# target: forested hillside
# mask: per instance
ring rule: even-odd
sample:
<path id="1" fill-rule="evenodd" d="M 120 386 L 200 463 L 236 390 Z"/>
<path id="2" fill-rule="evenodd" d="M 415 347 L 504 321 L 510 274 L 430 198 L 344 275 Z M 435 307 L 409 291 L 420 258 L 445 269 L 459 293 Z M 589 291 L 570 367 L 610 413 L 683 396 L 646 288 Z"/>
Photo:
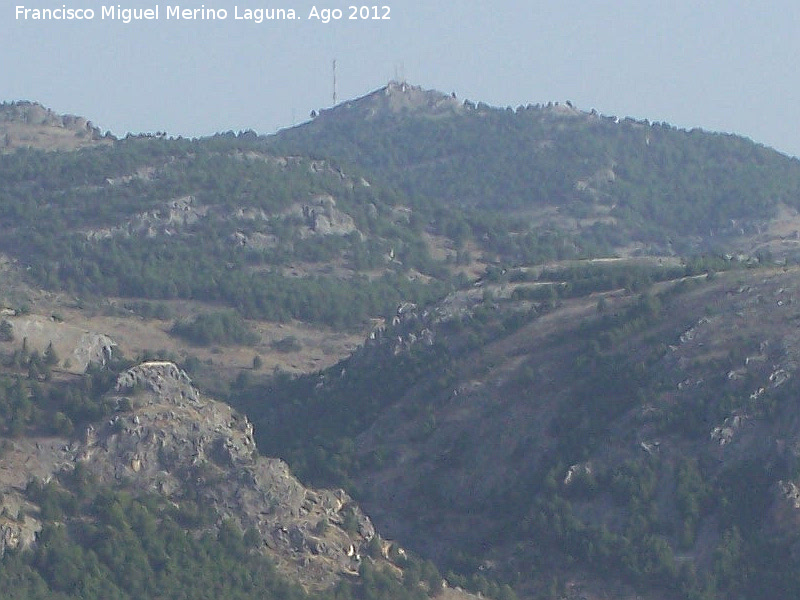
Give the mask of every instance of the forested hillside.
<path id="1" fill-rule="evenodd" d="M 407 313 L 387 334 L 332 370 L 296 379 L 280 378 L 242 391 L 232 399 L 253 417 L 260 446 L 284 458 L 306 479 L 323 485 L 346 485 L 387 533 L 437 561 L 448 579 L 482 592 L 489 577 L 538 598 L 586 597 L 711 599 L 792 596 L 800 592 L 794 550 L 798 542 L 797 467 L 796 361 L 798 337 L 785 325 L 796 321 L 798 270 L 747 269 L 647 283 L 670 274 L 659 268 L 629 280 L 629 288 L 603 292 L 602 269 L 576 276 L 571 286 L 526 302 L 528 286 L 507 279 L 492 285 L 462 313 Z"/>
<path id="2" fill-rule="evenodd" d="M 441 288 L 407 277 L 409 269 L 444 280 L 447 272 L 433 262 L 416 229 L 393 222 L 392 209 L 397 200 L 363 181 L 354 180 L 323 162 L 302 158 L 287 159 L 261 153 L 248 136 L 224 136 L 210 140 L 186 141 L 145 137 L 119 141 L 112 147 L 73 153 L 23 151 L 0 157 L 0 217 L 3 229 L 2 250 L 23 263 L 37 283 L 49 288 L 90 295 L 157 299 L 194 299 L 224 303 L 247 317 L 276 320 L 293 318 L 343 327 L 361 324 L 369 317 L 386 313 L 400 300 L 428 301 L 441 293 Z M 286 268 L 295 264 L 311 264 L 306 277 L 287 276 Z M 334 265 L 341 266 L 346 276 L 331 276 Z"/>
<path id="3" fill-rule="evenodd" d="M 453 224 L 454 213 L 444 216 L 437 225 L 443 233 L 471 229 L 475 237 L 503 238 L 491 225 L 500 215 L 511 213 L 526 222 L 568 231 L 581 226 L 575 242 L 583 251 L 625 245 L 633 241 L 681 252 L 712 243 L 711 236 L 752 232 L 757 224 L 775 216 L 779 204 L 800 208 L 800 163 L 744 138 L 696 130 L 684 131 L 666 124 L 604 116 L 594 112 L 581 112 L 568 103 L 500 109 L 423 90 L 404 84 L 392 84 L 367 96 L 321 113 L 312 123 L 284 131 L 268 141 L 279 152 L 334 158 L 344 165 L 358 165 L 378 180 L 405 192 L 415 207 L 429 206 L 460 209 L 464 223 Z M 511 250 L 498 240 L 494 243 L 498 250 Z"/>

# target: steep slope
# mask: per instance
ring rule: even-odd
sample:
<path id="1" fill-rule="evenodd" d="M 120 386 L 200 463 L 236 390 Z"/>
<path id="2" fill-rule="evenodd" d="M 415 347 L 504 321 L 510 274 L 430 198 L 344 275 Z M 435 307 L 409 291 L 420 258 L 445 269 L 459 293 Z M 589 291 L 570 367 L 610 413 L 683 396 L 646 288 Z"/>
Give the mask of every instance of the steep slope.
<path id="1" fill-rule="evenodd" d="M 50 589 L 74 593 L 91 581 L 93 574 L 49 572 L 40 553 L 54 552 L 48 562 L 70 560 L 53 543 L 53 536 L 69 535 L 59 543 L 86 543 L 86 550 L 99 554 L 105 567 L 117 573 L 106 594 L 142 567 L 138 564 L 120 565 L 99 540 L 90 541 L 103 530 L 132 527 L 138 534 L 143 523 L 134 519 L 127 526 L 120 510 L 123 505 L 152 529 L 162 519 L 164 528 L 174 527 L 176 517 L 189 536 L 212 535 L 248 554 L 257 563 L 265 555 L 276 566 L 279 580 L 302 584 L 303 588 L 319 594 L 345 580 L 356 581 L 369 595 L 370 577 L 387 577 L 378 585 L 400 588 L 401 570 L 386 558 L 389 545 L 379 539 L 370 521 L 343 490 L 309 490 L 295 479 L 283 461 L 258 456 L 249 421 L 226 405 L 199 394 L 187 375 L 172 363 L 150 361 L 123 371 L 105 398 L 116 409 L 109 420 L 88 424 L 80 439 L 47 438 L 5 439 L 0 457 L 0 498 L 3 516 L 0 522 L 0 560 L 7 551 L 34 551 L 32 565 L 49 583 Z M 167 558 L 151 551 L 143 560 L 172 586 L 185 574 L 174 564 L 175 579 L 170 580 L 170 573 L 160 573 Z M 128 593 L 152 596 L 151 582 L 138 581 Z M 3 563 L 0 578 L 15 568 L 14 554 Z M 192 558 L 173 549 L 176 560 L 190 563 Z M 424 587 L 410 586 L 409 591 L 425 598 Z M 406 560 L 398 564 L 416 569 L 415 563 Z M 247 587 L 233 582 L 236 593 Z M 75 577 L 77 588 L 66 583 Z"/>
<path id="2" fill-rule="evenodd" d="M 135 489 L 161 494 L 178 501 L 185 497 L 186 482 L 195 482 L 191 494 L 196 502 L 209 506 L 223 519 L 232 519 L 242 531 L 256 529 L 269 550 L 280 562 L 293 564 L 292 574 L 301 582 L 332 583 L 332 576 L 344 573 L 357 573 L 359 556 L 375 533 L 371 523 L 342 491 L 313 491 L 302 487 L 280 460 L 258 457 L 249 422 L 226 405 L 203 398 L 191 384 L 188 376 L 171 363 L 151 362 L 134 367 L 121 375 L 116 385 L 115 401 L 128 402 L 135 408 L 131 413 L 114 417 L 104 425 L 87 433 L 86 445 L 76 451 L 77 458 L 106 485 L 124 479 Z M 343 529 L 345 520 L 353 523 L 350 533 Z M 324 521 L 331 526 L 319 525 Z"/>
<path id="3" fill-rule="evenodd" d="M 759 597 L 797 588 L 794 546 L 800 539 L 797 508 L 797 449 L 800 445 L 796 397 L 800 271 L 794 269 L 737 271 L 655 284 L 644 297 L 621 290 L 553 301 L 524 302 L 495 285 L 461 311 L 432 311 L 401 315 L 394 327 L 332 372 L 263 390 L 273 405 L 262 414 L 251 408 L 259 442 L 269 446 L 271 419 L 304 415 L 305 436 L 329 451 L 323 458 L 290 444 L 284 455 L 312 480 L 346 482 L 383 530 L 459 573 L 492 576 L 514 583 L 522 594 L 546 594 L 555 577 L 559 586 L 568 583 L 587 597 L 715 598 L 736 595 Z M 350 428 L 328 427 L 340 417 Z M 283 403 L 295 397 L 294 408 Z"/>

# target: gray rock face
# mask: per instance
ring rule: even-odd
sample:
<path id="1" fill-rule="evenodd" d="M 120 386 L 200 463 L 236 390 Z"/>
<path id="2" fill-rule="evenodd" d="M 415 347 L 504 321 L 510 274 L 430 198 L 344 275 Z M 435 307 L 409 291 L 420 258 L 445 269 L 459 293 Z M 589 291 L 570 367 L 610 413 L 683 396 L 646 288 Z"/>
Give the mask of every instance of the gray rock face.
<path id="1" fill-rule="evenodd" d="M 84 371 L 90 363 L 105 364 L 110 357 L 114 347 L 117 346 L 116 342 L 106 335 L 97 333 L 87 332 L 82 336 L 73 352 L 73 358 L 77 367 Z"/>
<path id="2" fill-rule="evenodd" d="M 75 373 L 83 373 L 90 363 L 105 364 L 110 357 L 117 343 L 107 335 L 97 332 L 84 330 L 75 326 L 38 315 L 16 316 L 7 320 L 12 325 L 14 337 L 19 340 L 27 338 L 29 348 L 44 352 L 48 345 L 52 344 L 58 356 L 68 359 L 70 364 L 69 370 Z"/>
<path id="3" fill-rule="evenodd" d="M 358 231 L 351 216 L 337 209 L 335 199 L 329 195 L 323 195 L 313 198 L 308 204 L 294 204 L 286 214 L 289 216 L 301 219 L 305 226 L 301 231 L 301 235 L 305 237 L 312 235 L 345 235 Z"/>
<path id="4" fill-rule="evenodd" d="M 119 376 L 115 388 L 116 392 L 124 392 L 140 388 L 152 392 L 158 396 L 168 399 L 174 403 L 179 403 L 178 398 L 191 400 L 195 402 L 199 402 L 199 394 L 193 386 L 190 377 L 172 362 L 164 361 L 149 361 L 127 370 Z"/>
<path id="5" fill-rule="evenodd" d="M 26 501 L 21 493 L 32 478 L 46 480 L 81 463 L 105 485 L 162 495 L 178 503 L 186 496 L 214 507 L 221 520 L 233 520 L 242 530 L 253 529 L 260 535 L 263 551 L 272 557 L 285 572 L 304 585 L 323 588 L 335 583 L 342 574 L 357 575 L 362 550 L 376 533 L 370 521 L 343 490 L 313 490 L 302 486 L 282 460 L 258 457 L 251 423 L 229 406 L 205 397 L 193 386 L 190 377 L 172 362 L 150 361 L 136 366 L 119 375 L 112 397 L 121 406 L 133 408 L 86 429 L 80 442 L 51 438 L 13 440 L 0 458 L 0 557 L 8 549 L 31 546 L 41 528 L 37 508 Z"/>
<path id="6" fill-rule="evenodd" d="M 210 206 L 197 203 L 192 195 L 178 198 L 174 198 L 164 203 L 161 207 L 138 213 L 118 224 L 112 227 L 95 228 L 84 230 L 87 239 L 96 240 L 118 237 L 126 238 L 133 236 L 156 237 L 162 235 L 170 235 L 207 217 L 211 210 Z M 107 179 L 106 183 L 110 185 L 116 185 L 136 179 L 144 179 L 149 178 L 151 174 L 146 172 L 115 179 Z"/>
<path id="7" fill-rule="evenodd" d="M 73 115 L 60 115 L 37 103 L 33 102 L 22 101 L 8 104 L 3 104 L 0 108 L 0 121 L 22 123 L 32 125 L 43 125 L 68 129 L 74 131 L 83 131 L 99 137 L 100 131 L 84 118 Z"/>
<path id="8" fill-rule="evenodd" d="M 147 362 L 132 368 L 119 376 L 114 397 L 134 406 L 133 412 L 117 415 L 99 427 L 88 431 L 77 458 L 107 484 L 122 482 L 142 491 L 156 492 L 179 501 L 191 485 L 193 494 L 208 502 L 218 511 L 221 519 L 231 519 L 243 529 L 253 528 L 259 532 L 266 551 L 303 582 L 312 585 L 333 583 L 341 573 L 357 573 L 361 549 L 376 534 L 372 524 L 343 490 L 308 490 L 292 475 L 284 461 L 257 456 L 251 423 L 226 405 L 204 397 L 192 386 L 190 377 L 171 362 Z"/>
<path id="9" fill-rule="evenodd" d="M 6 550 L 25 549 L 30 547 L 34 542 L 37 534 L 41 529 L 41 525 L 39 521 L 27 515 L 16 519 L 11 519 L 4 516 L 0 518 L 0 558 L 4 555 Z"/>
<path id="10" fill-rule="evenodd" d="M 34 543 L 38 532 L 42 529 L 41 523 L 35 518 L 27 513 L 32 511 L 33 507 L 27 502 L 18 491 L 3 486 L 3 491 L 0 495 L 0 558 L 4 555 L 6 550 L 27 549 Z"/>

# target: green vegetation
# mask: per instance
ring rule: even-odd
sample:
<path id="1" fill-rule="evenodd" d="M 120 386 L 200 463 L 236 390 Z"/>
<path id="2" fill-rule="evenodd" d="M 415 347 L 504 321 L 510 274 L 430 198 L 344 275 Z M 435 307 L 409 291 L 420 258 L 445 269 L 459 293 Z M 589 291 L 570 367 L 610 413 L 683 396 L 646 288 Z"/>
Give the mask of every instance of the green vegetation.
<path id="1" fill-rule="evenodd" d="M 777 393 L 780 399 L 738 404 L 716 393 L 723 383 L 710 380 L 708 389 L 674 407 L 683 420 L 676 420 L 666 407 L 638 417 L 641 411 L 675 388 L 660 372 L 669 354 L 668 346 L 697 319 L 681 311 L 689 295 L 715 283 L 703 276 L 653 292 L 653 282 L 740 267 L 723 259 L 707 258 L 674 268 L 611 265 L 544 272 L 535 279 L 566 282 L 554 299 L 555 304 L 602 290 L 625 288 L 641 292 L 624 309 L 607 307 L 569 333 L 554 333 L 553 347 L 563 344 L 571 348 L 572 361 L 562 365 L 560 376 L 571 382 L 568 408 L 554 412 L 546 433 L 554 441 L 538 468 L 524 471 L 510 487 L 497 487 L 485 502 L 467 503 L 469 512 L 493 520 L 492 536 L 473 547 L 463 546 L 442 562 L 450 582 L 497 597 L 524 572 L 541 584 L 542 598 L 558 598 L 559 584 L 549 591 L 547 581 L 573 564 L 588 568 L 602 578 L 610 573 L 639 590 L 661 590 L 688 600 L 769 597 L 800 592 L 793 559 L 781 567 L 778 556 L 789 556 L 800 536 L 786 531 L 777 536 L 765 526 L 776 481 L 790 477 L 789 465 L 773 457 L 767 465 L 745 458 L 720 469 L 717 460 L 666 451 L 619 433 L 620 423 L 647 423 L 649 433 L 667 444 L 708 444 L 709 429 L 740 405 L 764 419 L 775 419 L 793 392 L 788 387 Z M 480 377 L 473 362 L 486 345 L 551 311 L 553 298 L 542 298 L 524 315 L 510 313 L 514 303 L 488 299 L 489 308 L 475 310 L 473 317 L 440 326 L 438 343 L 395 355 L 378 347 L 368 355 L 359 354 L 322 373 L 294 378 L 283 375 L 238 391 L 231 401 L 243 407 L 254 421 L 259 447 L 286 458 L 299 475 L 317 484 L 346 487 L 359 497 L 359 476 L 393 468 L 393 447 L 371 442 L 372 453 L 358 451 L 371 431 L 380 438 L 380 423 L 418 423 L 419 433 L 410 433 L 406 442 L 423 444 L 437 428 L 434 407 L 453 401 L 461 364 L 472 364 L 469 377 Z M 459 467 L 475 462 L 474 441 L 448 442 L 446 455 L 431 460 L 433 479 L 457 476 Z M 494 573 L 500 581 L 483 578 L 480 568 L 494 542 L 517 545 L 513 566 Z M 433 517 L 448 500 L 440 483 L 415 487 L 414 502 L 421 519 Z M 524 281 L 522 272 L 497 270 L 486 274 L 485 281 Z M 523 389 L 537 378 L 536 370 L 523 364 L 517 376 Z M 569 466 L 593 463 L 592 472 L 578 471 L 569 486 L 563 480 Z M 593 462 L 612 448 L 635 448 L 608 462 Z M 704 563 L 687 560 L 702 549 L 710 558 Z M 537 402 L 520 388 L 521 401 Z M 719 518 L 718 539 L 709 532 Z"/>
<path id="2" fill-rule="evenodd" d="M 277 151 L 319 156 L 359 168 L 413 198 L 415 208 L 443 203 L 465 209 L 465 214 L 556 205 L 578 219 L 591 215 L 597 203 L 608 208 L 607 214 L 617 220 L 618 227 L 597 224 L 581 231 L 580 242 L 618 242 L 625 238 L 689 247 L 687 236 L 729 231 L 734 227 L 748 227 L 747 221 L 772 215 L 779 201 L 797 207 L 800 184 L 800 163 L 737 136 L 713 134 L 701 130 L 683 131 L 665 124 L 612 119 L 593 114 L 564 115 L 557 107 L 530 106 L 509 110 L 467 104 L 460 114 L 433 117 L 425 113 L 384 113 L 367 120 L 359 110 L 327 112 L 308 125 L 287 130 L 266 142 Z M 442 232 L 466 234 L 480 219 L 468 217 L 457 227 L 443 223 Z"/>
<path id="3" fill-rule="evenodd" d="M 302 344 L 293 336 L 289 336 L 276 340 L 270 343 L 271 348 L 277 351 L 277 352 L 286 353 L 296 352 L 302 349 Z"/>
<path id="4" fill-rule="evenodd" d="M 207 140 L 173 140 L 134 136 L 109 146 L 69 153 L 18 152 L 0 156 L 0 217 L 4 224 L 0 249 L 24 262 L 37 284 L 74 293 L 150 300 L 193 299 L 222 303 L 248 318 L 298 319 L 341 327 L 360 325 L 369 317 L 389 314 L 400 301 L 424 303 L 441 296 L 450 282 L 446 263 L 433 260 L 421 235 L 426 231 L 447 237 L 457 252 L 453 265 L 466 262 L 468 240 L 507 265 L 529 265 L 551 260 L 604 255 L 637 240 L 682 251 L 696 244 L 686 236 L 721 235 L 773 214 L 779 202 L 796 207 L 800 188 L 800 166 L 792 160 L 743 139 L 594 116 L 561 117 L 549 108 L 529 107 L 509 112 L 480 106 L 446 118 L 390 114 L 369 122 L 344 112 L 265 140 L 249 135 L 221 135 Z M 555 204 L 574 218 L 582 218 L 600 206 L 612 219 L 571 229 L 563 222 L 531 219 L 524 211 Z M 285 270 L 298 263 L 341 264 L 355 272 L 351 278 L 313 269 L 306 276 L 288 277 Z M 170 318 L 164 306 L 135 300 L 127 303 L 146 317 Z M 339 234 L 325 235 L 314 231 L 321 217 L 348 224 Z M 407 277 L 411 268 L 434 278 L 430 283 Z M 594 176 L 613 165 L 615 177 L 594 181 Z M 327 159 L 279 158 L 273 152 Z M 384 276 L 360 277 L 377 268 Z M 347 176 L 335 164 L 348 164 Z"/>
<path id="5" fill-rule="evenodd" d="M 351 474 L 358 469 L 354 454 L 354 437 L 369 427 L 387 407 L 391 406 L 419 378 L 446 364 L 441 348 L 434 347 L 398 357 L 387 356 L 373 369 L 361 369 L 351 358 L 323 375 L 307 375 L 293 379 L 281 373 L 265 384 L 258 383 L 238 389 L 231 399 L 232 403 L 247 414 L 254 424 L 257 444 L 263 454 L 287 458 L 297 476 L 321 486 L 334 485 L 352 490 Z M 340 377 L 355 364 L 355 376 Z M 270 397 L 270 403 L 263 403 L 264 397 Z"/>
<path id="6" fill-rule="evenodd" d="M 733 391 L 726 386 L 762 339 L 735 340 L 688 357 L 676 351 L 683 333 L 698 322 L 698 309 L 684 311 L 694 291 L 726 286 L 736 270 L 762 266 L 770 254 L 736 259 L 730 241 L 755 232 L 783 206 L 800 210 L 800 162 L 738 137 L 584 114 L 557 105 L 503 110 L 470 104 L 436 116 L 413 110 L 364 117 L 359 107 L 326 112 L 313 122 L 264 140 L 249 132 L 193 141 L 132 136 L 105 147 L 66 153 L 19 152 L 0 156 L 0 251 L 18 262 L 26 282 L 85 301 L 110 296 L 107 312 L 172 322 L 171 334 L 199 346 L 256 345 L 260 340 L 248 319 L 297 320 L 362 330 L 372 317 L 398 318 L 347 359 L 326 371 L 294 377 L 264 368 L 263 356 L 220 388 L 253 421 L 260 453 L 287 459 L 296 475 L 317 485 L 342 487 L 362 499 L 365 478 L 393 468 L 418 473 L 400 531 L 426 533 L 470 528 L 464 544 L 448 554 L 437 548 L 451 583 L 499 600 L 513 600 L 512 585 L 534 586 L 543 599 L 567 596 L 559 578 L 574 567 L 603 579 L 611 574 L 637 589 L 693 600 L 800 596 L 800 535 L 793 523 L 778 523 L 777 488 L 800 472 L 792 446 L 796 377 L 783 378 L 766 349 L 761 380 L 750 372 Z M 392 555 L 403 576 L 365 556 L 358 575 L 321 594 L 290 584 L 259 551 L 259 535 L 222 520 L 207 507 L 104 488 L 79 469 L 46 484 L 33 481 L 26 492 L 46 525 L 32 551 L 6 553 L 0 564 L 0 588 L 19 598 L 261 598 L 343 600 L 418 600 L 438 594 L 443 580 L 433 562 Z M 24 345 L 1 359 L 0 436 L 70 435 L 116 411 L 131 410 L 130 400 L 113 406 L 105 394 L 128 362 L 117 358 L 67 381 L 53 347 L 34 353 Z M 710 442 L 708 433 L 734 415 L 781 434 L 741 451 Z M 456 288 L 470 307 L 442 324 L 432 304 Z M 215 307 L 176 321 L 172 300 L 197 300 Z M 453 275 L 479 255 L 488 268 L 478 282 Z M 294 336 L 271 340 L 268 351 L 289 354 L 304 349 Z M 481 463 L 490 445 L 510 444 L 501 466 Z M 544 353 L 515 344 L 541 324 Z M 639 259 L 587 261 L 636 246 Z M 482 425 L 505 424 L 499 439 L 484 439 Z M 0 342 L 15 342 L 12 323 L 1 321 Z M 205 364 L 185 354 L 184 367 L 199 375 Z M 408 301 L 420 307 L 407 321 L 397 308 Z M 557 327 L 561 306 L 580 318 Z M 684 257 L 665 266 L 647 253 Z M 376 537 L 366 553 L 376 559 L 383 549 Z M 756 294 L 753 305 L 784 303 Z M 714 315 L 716 295 L 701 314 Z M 690 383 L 694 361 L 705 365 Z M 358 526 L 351 512 L 341 526 Z"/>
<path id="7" fill-rule="evenodd" d="M 77 427 L 99 419 L 118 409 L 104 395 L 115 382 L 117 374 L 132 363 L 117 357 L 105 366 L 91 365 L 78 381 L 69 383 L 52 381 L 51 373 L 58 360 L 51 344 L 43 355 L 35 352 L 29 352 L 24 347 L 3 358 L 4 371 L 0 375 L 0 435 L 16 437 L 28 434 L 70 436 Z"/>
<path id="8" fill-rule="evenodd" d="M 205 346 L 214 344 L 229 345 L 233 344 L 254 345 L 259 341 L 260 337 L 255 332 L 251 331 L 243 320 L 234 312 L 224 312 L 206 313 L 198 315 L 188 321 L 180 321 L 175 323 L 171 332 L 195 344 Z"/>
<path id="9" fill-rule="evenodd" d="M 359 581 L 352 583 L 345 580 L 330 590 L 310 593 L 280 574 L 271 560 L 260 553 L 260 534 L 251 530 L 243 532 L 231 521 L 218 521 L 218 515 L 186 502 L 179 506 L 156 495 L 134 497 L 130 493 L 103 487 L 79 464 L 74 471 L 46 484 L 33 480 L 26 490 L 27 498 L 40 506 L 44 527 L 34 548 L 27 551 L 8 551 L 0 561 L 0 584 L 6 597 L 22 600 L 52 598 L 61 600 L 186 598 L 199 599 L 212 598 L 302 600 L 421 600 L 437 594 L 441 588 L 441 577 L 432 563 L 411 557 L 400 561 L 405 570 L 402 578 L 365 557 L 361 564 Z"/>
<path id="10" fill-rule="evenodd" d="M 28 489 L 28 496 L 42 507 L 42 517 L 47 521 L 34 550 L 23 552 L 8 552 L 0 564 L 0 586 L 15 598 L 101 599 L 192 598 L 273 598 L 301 600 L 308 596 L 301 589 L 277 574 L 273 565 L 253 549 L 252 538 L 229 522 L 223 522 L 218 531 L 197 536 L 184 527 L 188 514 L 157 497 L 132 498 L 129 494 L 96 487 L 86 472 L 79 469 L 69 477 L 72 490 L 61 487 L 54 482 L 44 485 L 34 482 Z"/>
<path id="11" fill-rule="evenodd" d="M 348 185 L 338 172 L 306 159 L 283 160 L 263 153 L 258 142 L 244 136 L 195 141 L 129 138 L 110 147 L 64 154 L 26 151 L 0 156 L 0 216 L 5 226 L 1 249 L 25 262 L 37 284 L 74 293 L 156 300 L 195 299 L 225 304 L 246 317 L 284 320 L 292 318 L 344 327 L 362 324 L 367 318 L 386 313 L 402 300 L 425 302 L 442 294 L 446 272 L 431 259 L 418 231 L 394 225 L 391 215 L 396 196 L 372 187 Z M 391 247 L 399 262 L 377 279 L 356 276 L 346 281 L 331 274 L 288 277 L 282 271 L 295 261 L 326 262 L 340 260 L 356 271 L 387 267 L 385 256 Z M 355 229 L 348 234 L 307 236 L 301 230 L 315 228 L 317 210 L 321 216 L 345 214 Z M 164 307 L 136 301 L 127 304 L 145 316 L 167 317 Z M 405 273 L 411 268 L 437 276 L 432 285 L 410 280 Z"/>
<path id="12" fill-rule="evenodd" d="M 13 341 L 14 337 L 13 331 L 13 327 L 10 322 L 4 319 L 0 324 L 0 341 Z"/>

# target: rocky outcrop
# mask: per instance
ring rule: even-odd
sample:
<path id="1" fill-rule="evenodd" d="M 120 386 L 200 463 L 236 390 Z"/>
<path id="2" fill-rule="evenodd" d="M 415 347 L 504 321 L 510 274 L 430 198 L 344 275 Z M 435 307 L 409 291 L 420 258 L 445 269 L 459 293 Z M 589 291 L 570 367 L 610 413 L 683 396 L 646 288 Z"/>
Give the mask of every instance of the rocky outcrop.
<path id="1" fill-rule="evenodd" d="M 174 198 L 164 203 L 161 207 L 135 214 L 117 226 L 84 230 L 84 235 L 90 240 L 97 240 L 118 237 L 132 237 L 136 236 L 152 238 L 163 235 L 173 235 L 177 232 L 200 221 L 209 215 L 211 207 L 197 203 L 192 195 L 178 198 Z M 130 176 L 117 180 L 107 179 L 109 186 L 134 178 Z"/>
<path id="2" fill-rule="evenodd" d="M 0 557 L 6 549 L 30 547 L 41 529 L 37 507 L 24 500 L 23 491 L 31 479 L 46 481 L 80 463 L 104 485 L 123 487 L 133 492 L 159 494 L 178 504 L 186 498 L 213 508 L 220 521 L 233 520 L 243 531 L 251 529 L 259 533 L 263 551 L 272 557 L 284 571 L 305 585 L 315 587 L 331 586 L 342 574 L 357 575 L 363 549 L 376 534 L 371 522 L 343 490 L 312 490 L 299 483 L 282 460 L 258 456 L 250 422 L 227 405 L 202 395 L 192 384 L 190 377 L 172 362 L 152 361 L 137 365 L 120 374 L 110 398 L 120 410 L 105 422 L 87 427 L 79 441 L 49 438 L 8 441 L 0 458 Z"/>
<path id="3" fill-rule="evenodd" d="M 92 332 L 86 332 L 81 337 L 72 353 L 73 357 L 73 363 L 82 373 L 90 363 L 94 363 L 103 365 L 110 359 L 113 349 L 117 346 L 116 342 L 106 335 Z"/>
<path id="4" fill-rule="evenodd" d="M 11 519 L 5 516 L 0 516 L 0 557 L 4 556 L 6 550 L 26 549 L 32 546 L 35 540 L 37 534 L 41 529 L 41 523 L 32 517 L 25 515 L 15 519 Z"/>
<path id="5" fill-rule="evenodd" d="M 78 132 L 84 131 L 90 134 L 99 136 L 100 131 L 85 118 L 73 115 L 60 115 L 36 102 L 21 101 L 0 105 L 0 122 L 25 124 L 30 125 L 42 125 L 63 128 Z"/>
<path id="6" fill-rule="evenodd" d="M 198 402 L 199 394 L 192 385 L 191 380 L 187 374 L 173 363 L 168 361 L 148 361 L 126 371 L 118 377 L 115 388 L 116 392 L 123 392 L 138 388 L 142 388 L 154 393 L 161 397 L 168 398 L 175 402 L 177 393 L 184 399 L 188 399 Z"/>
<path id="7" fill-rule="evenodd" d="M 776 495 L 782 499 L 795 510 L 800 510 L 800 489 L 794 482 L 781 480 L 776 485 Z"/>
<path id="8" fill-rule="evenodd" d="M 35 102 L 20 101 L 0 104 L 0 151 L 11 151 L 23 147 L 29 147 L 50 150 L 67 150 L 95 144 L 110 143 L 111 139 L 101 136 L 101 131 L 85 118 L 72 115 L 60 115 Z"/>
<path id="9" fill-rule="evenodd" d="M 380 348 L 385 352 L 389 352 L 395 356 L 407 352 L 420 343 L 430 347 L 435 341 L 435 326 L 443 319 L 439 313 L 432 313 L 426 310 L 419 311 L 416 304 L 409 302 L 399 304 L 395 314 L 389 322 L 384 321 L 374 327 L 365 341 L 364 348 L 369 348 L 374 353 L 376 348 Z"/>
<path id="10" fill-rule="evenodd" d="M 27 502 L 17 490 L 5 488 L 0 494 L 0 557 L 4 556 L 6 550 L 27 549 L 34 543 L 38 532 L 42 529 L 41 523 L 28 512 L 34 512 L 34 507 Z"/>
<path id="11" fill-rule="evenodd" d="M 322 195 L 314 198 L 307 204 L 294 204 L 289 211 L 289 215 L 302 218 L 305 228 L 301 232 L 302 236 L 315 235 L 346 235 L 357 230 L 355 223 L 351 216 L 337 209 L 335 199 L 329 195 Z"/>
<path id="12" fill-rule="evenodd" d="M 119 406 L 133 406 L 133 411 L 118 414 L 99 427 L 87 430 L 77 458 L 106 484 L 124 483 L 143 492 L 157 492 L 178 502 L 189 492 L 214 507 L 221 519 L 232 519 L 243 529 L 254 529 L 260 534 L 264 550 L 306 584 L 330 584 L 342 573 L 357 573 L 362 548 L 376 534 L 371 522 L 342 490 L 312 490 L 305 487 L 293 476 L 284 461 L 257 456 L 251 423 L 226 405 L 203 396 L 194 388 L 188 375 L 171 362 L 146 362 L 120 374 L 113 396 Z"/>
<path id="13" fill-rule="evenodd" d="M 43 353 L 51 343 L 58 357 L 69 361 L 65 369 L 75 373 L 84 373 L 89 363 L 105 364 L 118 344 L 106 334 L 84 330 L 73 325 L 39 315 L 28 315 L 7 319 L 12 327 L 14 338 L 18 340 L 25 340 L 29 349 Z"/>

